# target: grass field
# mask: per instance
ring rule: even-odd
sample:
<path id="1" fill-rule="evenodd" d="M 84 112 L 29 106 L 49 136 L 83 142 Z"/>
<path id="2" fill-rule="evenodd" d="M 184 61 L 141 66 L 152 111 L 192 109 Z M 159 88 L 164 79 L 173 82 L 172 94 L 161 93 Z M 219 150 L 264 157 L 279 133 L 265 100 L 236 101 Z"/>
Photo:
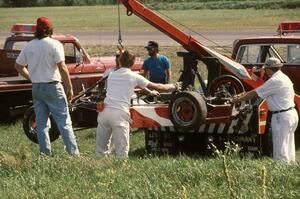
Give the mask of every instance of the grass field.
<path id="1" fill-rule="evenodd" d="M 0 198 L 107 198 L 180 198 L 184 199 L 191 198 L 217 199 L 222 198 L 247 198 L 251 199 L 264 198 L 276 198 L 293 199 L 300 198 L 300 150 L 297 151 L 297 163 L 289 165 L 275 162 L 269 157 L 264 157 L 256 159 L 248 158 L 241 159 L 236 156 L 233 148 L 229 148 L 230 154 L 218 154 L 214 157 L 194 156 L 181 155 L 177 156 L 160 156 L 150 155 L 145 152 L 143 130 L 131 134 L 131 148 L 128 160 L 111 157 L 100 159 L 95 156 L 95 128 L 83 130 L 79 130 L 75 132 L 81 152 L 81 158 L 69 157 L 64 150 L 63 143 L 60 139 L 52 144 L 53 152 L 53 157 L 47 158 L 38 155 L 38 145 L 34 144 L 27 139 L 23 133 L 21 119 L 14 122 L 0 124 Z M 72 30 L 91 31 L 89 30 L 109 31 L 116 30 L 117 25 L 116 10 L 110 11 L 111 6 L 103 7 L 98 7 L 44 8 L 0 9 L 0 31 L 7 31 L 12 23 L 19 22 L 34 23 L 35 18 L 42 15 L 46 15 L 53 18 L 58 30 L 65 31 Z M 293 10 L 261 11 L 249 10 L 219 10 L 211 11 L 207 10 L 191 11 L 167 11 L 166 13 L 193 29 L 201 29 L 206 28 L 210 30 L 220 29 L 224 30 L 231 29 L 238 30 L 246 28 L 250 30 L 271 29 L 283 19 L 293 20 L 298 19 L 300 14 L 299 9 Z M 122 16 L 122 27 L 128 31 L 153 31 L 151 27 L 134 16 L 128 17 Z M 173 72 L 176 80 L 182 64 L 175 52 L 183 49 L 179 47 L 163 46 L 160 51 L 170 57 L 174 65 Z M 110 55 L 116 51 L 115 46 L 86 46 L 87 50 L 92 54 Z M 139 56 L 145 55 L 143 47 L 129 47 L 129 49 Z"/>
<path id="2" fill-rule="evenodd" d="M 116 31 L 118 21 L 117 6 L 85 6 L 83 7 L 41 7 L 35 8 L 0 8 L 0 31 L 9 31 L 12 24 L 17 23 L 35 23 L 36 18 L 43 15 L 51 17 L 54 22 L 56 31 Z M 282 20 L 299 20 L 300 16 L 300 9 L 257 10 L 252 9 L 234 10 L 227 9 L 229 10 L 176 10 L 158 11 L 164 14 L 192 29 L 197 31 L 214 30 L 251 30 L 255 31 L 264 30 L 273 30 Z M 135 16 L 127 17 L 125 9 L 121 4 L 121 17 L 122 29 L 125 31 L 154 31 L 154 28 Z"/>
<path id="3" fill-rule="evenodd" d="M 143 145 L 143 132 L 131 133 L 131 150 L 129 160 L 119 159 L 112 157 L 98 159 L 95 155 L 95 129 L 76 131 L 77 138 L 81 152 L 81 158 L 75 158 L 67 156 L 60 139 L 52 144 L 54 156 L 50 158 L 38 156 L 38 146 L 30 142 L 21 131 L 21 121 L 11 124 L 2 124 L 0 131 L 1 138 L 0 143 L 0 198 L 171 198 L 254 198 L 299 198 L 300 164 L 287 165 L 272 161 L 270 158 L 250 159 L 241 159 L 236 157 L 232 150 L 230 155 L 224 157 L 220 155 L 215 157 L 202 157 L 181 155 L 177 156 L 155 156 L 146 154 Z"/>

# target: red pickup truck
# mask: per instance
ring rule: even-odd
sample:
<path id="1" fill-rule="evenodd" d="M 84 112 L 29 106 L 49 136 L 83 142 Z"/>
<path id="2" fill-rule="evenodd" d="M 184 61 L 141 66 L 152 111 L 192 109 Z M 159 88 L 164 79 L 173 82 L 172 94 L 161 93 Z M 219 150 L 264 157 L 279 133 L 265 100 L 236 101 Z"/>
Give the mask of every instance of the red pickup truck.
<path id="1" fill-rule="evenodd" d="M 278 34 L 272 36 L 256 37 L 239 39 L 235 41 L 233 45 L 233 49 L 232 58 L 246 67 L 250 72 L 255 66 L 256 74 L 261 75 L 263 74 L 259 74 L 264 63 L 270 57 L 275 57 L 281 60 L 283 64 L 282 71 L 289 76 L 294 84 L 294 88 L 297 94 L 300 95 L 300 28 L 300 21 L 285 21 L 280 24 L 277 30 Z"/>
<path id="2" fill-rule="evenodd" d="M 23 47 L 34 38 L 35 25 L 31 24 L 14 24 L 11 29 L 11 36 L 6 39 L 3 49 L 0 49 L 0 121 L 6 118 L 18 107 L 25 107 L 31 104 L 32 97 L 31 96 L 31 83 L 20 76 L 14 68 L 15 60 Z M 110 68 L 115 66 L 115 57 L 90 57 L 77 38 L 68 34 L 55 34 L 51 37 L 59 41 L 63 44 L 65 52 L 65 59 L 71 78 L 75 95 L 87 88 L 95 84 L 95 82 L 101 78 L 106 69 Z M 141 59 L 137 59 L 133 68 L 131 69 L 138 71 L 140 70 L 143 62 Z"/>

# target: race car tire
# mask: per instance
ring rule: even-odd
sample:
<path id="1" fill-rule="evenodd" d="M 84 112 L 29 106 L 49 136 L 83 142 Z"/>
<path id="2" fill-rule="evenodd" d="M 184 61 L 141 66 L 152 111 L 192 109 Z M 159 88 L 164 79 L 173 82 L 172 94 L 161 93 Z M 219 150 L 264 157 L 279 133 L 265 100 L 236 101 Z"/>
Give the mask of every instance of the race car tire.
<path id="1" fill-rule="evenodd" d="M 33 142 L 38 144 L 37 132 L 36 128 L 36 124 L 34 108 L 33 106 L 32 106 L 28 108 L 24 114 L 23 123 L 23 129 L 26 136 Z M 57 126 L 54 120 L 50 114 L 50 122 L 51 126 L 49 130 L 49 137 L 51 142 L 56 141 L 54 140 L 58 139 L 60 134 Z"/>
<path id="2" fill-rule="evenodd" d="M 222 96 L 225 97 L 231 97 L 245 91 L 244 87 L 241 81 L 237 78 L 231 75 L 221 75 L 213 80 L 210 84 L 207 90 L 207 96 L 215 96 L 216 92 L 223 86 L 224 90 L 225 88 L 227 92 L 230 96 Z"/>
<path id="3" fill-rule="evenodd" d="M 193 91 L 182 91 L 184 92 L 179 92 L 174 95 L 175 96 L 171 98 L 169 105 L 169 110 L 170 118 L 175 127 L 182 130 L 198 130 L 200 126 L 205 120 L 207 116 L 207 108 L 206 103 L 204 99 L 201 95 L 200 93 Z"/>

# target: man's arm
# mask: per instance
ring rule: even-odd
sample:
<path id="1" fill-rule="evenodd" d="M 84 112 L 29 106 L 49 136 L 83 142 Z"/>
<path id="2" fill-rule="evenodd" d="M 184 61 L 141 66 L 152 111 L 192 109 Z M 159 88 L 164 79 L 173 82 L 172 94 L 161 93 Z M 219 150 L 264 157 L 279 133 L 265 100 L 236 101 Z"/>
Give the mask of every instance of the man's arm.
<path id="1" fill-rule="evenodd" d="M 163 84 L 150 82 L 147 86 L 148 89 L 152 90 L 156 90 L 160 92 L 172 92 L 178 89 L 176 85 L 174 84 Z"/>
<path id="2" fill-rule="evenodd" d="M 143 71 L 142 75 L 147 78 L 148 71 L 144 66 L 142 67 Z"/>
<path id="3" fill-rule="evenodd" d="M 230 101 L 230 103 L 235 103 L 243 101 L 245 101 L 255 98 L 259 97 L 258 96 L 258 95 L 255 89 L 252 90 L 246 93 L 242 93 L 233 97 Z"/>
<path id="4" fill-rule="evenodd" d="M 57 63 L 57 65 L 59 69 L 60 75 L 61 73 L 62 80 L 64 84 L 66 87 L 66 93 L 68 101 L 71 101 L 73 96 L 73 89 L 72 84 L 70 78 L 69 72 L 66 65 L 64 61 L 60 61 L 62 62 Z"/>
<path id="5" fill-rule="evenodd" d="M 15 68 L 18 72 L 18 73 L 28 80 L 31 81 L 29 75 L 29 73 L 26 67 L 19 64 L 15 63 Z"/>
<path id="6" fill-rule="evenodd" d="M 172 77 L 171 73 L 171 69 L 169 68 L 168 68 L 166 70 L 167 80 L 166 78 L 167 83 L 169 83 Z"/>
<path id="7" fill-rule="evenodd" d="M 158 91 L 154 90 L 150 90 L 149 88 L 145 87 L 146 88 L 141 88 L 137 87 L 135 90 L 135 93 L 138 95 L 146 95 L 155 96 L 159 96 L 160 94 Z"/>

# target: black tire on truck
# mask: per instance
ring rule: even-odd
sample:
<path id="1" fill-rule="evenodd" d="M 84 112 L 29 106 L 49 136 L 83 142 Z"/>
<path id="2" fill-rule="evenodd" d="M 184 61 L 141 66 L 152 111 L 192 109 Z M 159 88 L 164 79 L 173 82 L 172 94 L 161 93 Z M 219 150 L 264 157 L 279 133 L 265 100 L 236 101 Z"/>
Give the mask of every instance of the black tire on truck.
<path id="1" fill-rule="evenodd" d="M 198 130 L 200 126 L 205 120 L 207 116 L 207 108 L 206 103 L 203 97 L 200 93 L 193 91 L 182 91 L 184 92 L 179 92 L 175 94 L 176 95 L 171 98 L 169 105 L 169 110 L 170 118 L 175 127 L 182 130 Z"/>
<path id="2" fill-rule="evenodd" d="M 28 108 L 24 114 L 23 123 L 23 129 L 26 136 L 33 142 L 38 144 L 37 132 L 36 127 L 36 118 L 33 105 L 32 106 Z M 51 142 L 56 141 L 54 140 L 58 139 L 60 134 L 57 126 L 54 120 L 50 114 L 50 124 L 51 126 L 49 130 L 49 137 Z"/>

